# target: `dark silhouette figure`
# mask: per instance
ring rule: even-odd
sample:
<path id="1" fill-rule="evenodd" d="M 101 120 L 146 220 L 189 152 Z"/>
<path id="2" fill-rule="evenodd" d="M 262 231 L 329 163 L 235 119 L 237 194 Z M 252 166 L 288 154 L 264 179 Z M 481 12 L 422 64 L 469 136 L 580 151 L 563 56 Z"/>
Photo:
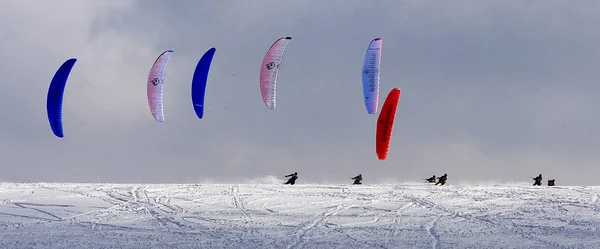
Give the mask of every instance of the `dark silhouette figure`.
<path id="1" fill-rule="evenodd" d="M 296 180 L 297 178 L 298 180 L 298 176 L 297 172 L 293 172 L 295 173 L 284 176 L 287 178 L 288 177 L 292 177 L 284 184 L 289 184 L 294 185 Z"/>
<path id="2" fill-rule="evenodd" d="M 541 183 L 543 179 L 542 176 L 542 174 L 538 174 L 540 175 L 532 179 L 535 181 L 533 185 L 534 186 L 541 186 Z"/>
<path id="3" fill-rule="evenodd" d="M 548 182 L 548 186 L 555 186 L 555 179 L 549 179 Z"/>
<path id="4" fill-rule="evenodd" d="M 425 179 L 423 179 L 429 183 L 435 183 L 436 181 L 436 177 L 434 174 L 432 177 Z"/>
<path id="5" fill-rule="evenodd" d="M 447 180 L 447 174 L 442 175 L 444 176 L 439 177 L 438 182 L 434 185 L 442 184 L 440 185 L 445 185 L 445 184 Z"/>
<path id="6" fill-rule="evenodd" d="M 353 186 L 354 185 L 359 185 L 363 183 L 361 183 L 362 179 L 362 174 L 357 175 L 356 177 L 350 178 L 354 180 Z"/>

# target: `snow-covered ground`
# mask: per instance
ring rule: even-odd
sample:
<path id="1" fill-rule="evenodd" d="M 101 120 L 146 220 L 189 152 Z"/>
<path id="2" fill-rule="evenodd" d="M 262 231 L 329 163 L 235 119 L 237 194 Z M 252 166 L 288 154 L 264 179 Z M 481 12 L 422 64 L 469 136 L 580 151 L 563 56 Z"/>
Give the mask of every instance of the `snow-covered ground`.
<path id="1" fill-rule="evenodd" d="M 112 184 L 38 183 L 0 183 L 0 248 L 600 248 L 600 187 L 534 187 L 526 185 L 507 185 L 435 186 L 425 183 L 389 185 L 314 185 L 298 184 L 294 186 L 266 184 Z"/>

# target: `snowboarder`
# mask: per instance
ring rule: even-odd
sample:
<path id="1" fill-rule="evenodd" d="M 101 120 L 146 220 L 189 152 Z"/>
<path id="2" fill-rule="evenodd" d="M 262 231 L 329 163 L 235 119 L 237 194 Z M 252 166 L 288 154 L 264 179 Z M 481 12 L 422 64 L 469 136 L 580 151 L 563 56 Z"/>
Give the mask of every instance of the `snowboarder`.
<path id="1" fill-rule="evenodd" d="M 555 179 L 549 179 L 548 182 L 548 186 L 555 186 Z"/>
<path id="2" fill-rule="evenodd" d="M 429 183 L 435 183 L 436 181 L 436 177 L 434 174 L 432 177 L 425 179 L 423 179 Z"/>
<path id="3" fill-rule="evenodd" d="M 440 185 L 445 185 L 445 184 L 447 180 L 447 174 L 442 175 L 444 176 L 439 177 L 439 179 L 437 183 L 434 185 L 442 184 Z"/>
<path id="4" fill-rule="evenodd" d="M 361 183 L 362 179 L 362 174 L 357 175 L 356 177 L 350 178 L 354 180 L 353 186 L 354 185 L 359 185 L 363 183 Z"/>
<path id="5" fill-rule="evenodd" d="M 535 181 L 533 185 L 534 186 L 541 186 L 541 183 L 543 179 L 542 176 L 542 174 L 538 174 L 540 175 L 532 179 Z"/>
<path id="6" fill-rule="evenodd" d="M 293 172 L 295 173 L 284 176 L 287 178 L 288 177 L 292 177 L 284 184 L 289 184 L 294 185 L 296 180 L 298 177 L 297 172 Z"/>

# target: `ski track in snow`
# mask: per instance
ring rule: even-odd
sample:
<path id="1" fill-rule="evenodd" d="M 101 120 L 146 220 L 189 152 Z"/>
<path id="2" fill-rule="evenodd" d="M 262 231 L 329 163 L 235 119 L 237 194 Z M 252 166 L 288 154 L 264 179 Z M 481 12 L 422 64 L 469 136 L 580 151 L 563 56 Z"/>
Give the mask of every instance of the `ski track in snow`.
<path id="1" fill-rule="evenodd" d="M 0 183 L 0 247 L 83 248 L 289 248 L 554 248 L 596 248 L 600 243 L 600 187 L 559 186 L 554 188 L 510 185 L 436 186 L 426 184 L 372 185 L 353 186 L 339 185 L 198 184 L 86 184 L 64 183 Z"/>

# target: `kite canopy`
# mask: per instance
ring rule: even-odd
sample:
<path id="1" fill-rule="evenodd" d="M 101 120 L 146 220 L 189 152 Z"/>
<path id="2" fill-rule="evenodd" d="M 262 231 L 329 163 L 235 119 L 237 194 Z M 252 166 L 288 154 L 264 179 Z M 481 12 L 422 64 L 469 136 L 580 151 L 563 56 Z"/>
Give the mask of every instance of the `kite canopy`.
<path id="1" fill-rule="evenodd" d="M 382 38 L 376 38 L 371 41 L 369 45 L 366 53 L 362 70 L 362 74 L 363 92 L 365 104 L 367 110 L 369 114 L 373 114 L 377 113 L 379 96 L 380 63 L 381 59 L 382 49 Z"/>
<path id="2" fill-rule="evenodd" d="M 276 84 L 278 76 L 279 68 L 285 50 L 292 37 L 283 37 L 275 41 L 273 45 L 269 49 L 263 59 L 261 67 L 260 76 L 260 85 L 262 97 L 264 102 L 268 109 L 275 110 L 276 106 Z"/>
<path id="3" fill-rule="evenodd" d="M 166 68 L 169 60 L 172 54 L 173 54 L 173 50 L 167 50 L 160 54 L 154 63 L 150 70 L 147 82 L 147 91 L 148 103 L 152 114 L 156 121 L 160 122 L 164 122 L 163 105 L 163 86 Z"/>
<path id="4" fill-rule="evenodd" d="M 377 122 L 376 139 L 376 149 L 377 155 L 379 160 L 386 160 L 392 135 L 393 126 L 396 113 L 397 105 L 400 98 L 401 90 L 397 88 L 393 88 L 390 92 L 386 98 Z"/>
<path id="5" fill-rule="evenodd" d="M 204 107 L 206 86 L 211 62 L 215 53 L 216 49 L 211 47 L 201 58 L 198 63 L 193 76 L 192 83 L 191 94 L 193 106 L 196 114 L 199 119 L 202 119 L 204 112 Z"/>
<path id="6" fill-rule="evenodd" d="M 72 58 L 63 63 L 60 67 L 56 72 L 50 84 L 47 95 L 47 113 L 50 126 L 53 132 L 57 137 L 62 138 L 64 137 L 63 128 L 62 113 L 63 97 L 66 83 L 69 76 L 70 72 L 74 65 L 77 60 L 78 59 Z"/>

